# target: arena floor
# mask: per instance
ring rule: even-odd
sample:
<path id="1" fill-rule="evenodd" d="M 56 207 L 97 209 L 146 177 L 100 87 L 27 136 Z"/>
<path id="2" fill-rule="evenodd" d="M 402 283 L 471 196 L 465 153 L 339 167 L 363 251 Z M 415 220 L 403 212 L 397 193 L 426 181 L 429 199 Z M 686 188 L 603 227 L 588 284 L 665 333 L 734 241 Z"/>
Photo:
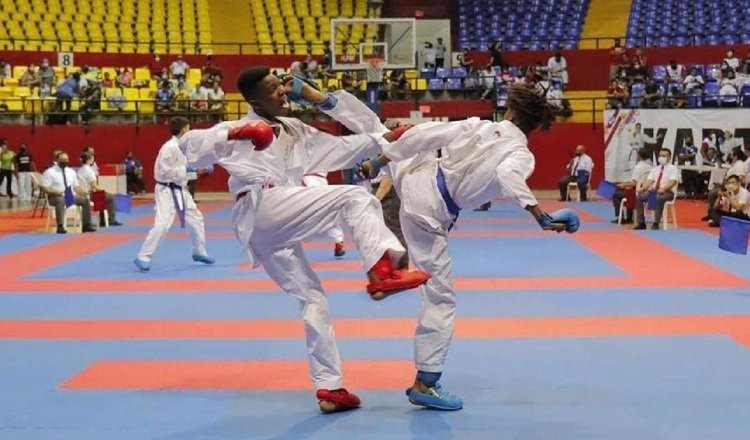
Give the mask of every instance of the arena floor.
<path id="1" fill-rule="evenodd" d="M 307 372 L 305 348 L 295 300 L 279 291 L 260 269 L 251 271 L 230 229 L 229 201 L 203 201 L 199 206 L 206 216 L 209 253 L 219 260 L 213 268 L 192 263 L 185 232 L 176 227 L 156 256 L 150 274 L 137 273 L 131 262 L 152 221 L 151 205 L 143 203 L 121 219 L 127 225 L 86 235 L 39 233 L 24 211 L 0 214 L 0 296 L 0 439 L 272 439 L 276 440 L 329 439 L 385 440 L 580 439 L 747 439 L 750 428 L 750 274 L 748 258 L 718 250 L 716 232 L 682 225 L 679 230 L 634 232 L 610 224 L 611 207 L 603 202 L 572 204 L 584 221 L 576 235 L 543 233 L 528 215 L 511 204 L 494 205 L 489 212 L 465 212 L 452 236 L 452 251 L 460 314 L 443 384 L 464 398 L 466 409 L 451 414 L 411 407 L 403 394 L 413 377 L 411 339 L 419 306 L 418 292 L 404 293 L 376 304 L 363 291 L 363 273 L 352 243 L 344 260 L 333 260 L 331 243 L 319 240 L 305 245 L 328 290 L 345 367 L 346 385 L 363 397 L 361 410 L 326 416 L 319 414 Z M 700 206 L 681 201 L 678 212 L 683 219 L 699 214 Z M 560 208 L 559 202 L 543 202 L 546 209 Z M 28 232 L 17 232 L 20 224 L 33 225 Z"/>

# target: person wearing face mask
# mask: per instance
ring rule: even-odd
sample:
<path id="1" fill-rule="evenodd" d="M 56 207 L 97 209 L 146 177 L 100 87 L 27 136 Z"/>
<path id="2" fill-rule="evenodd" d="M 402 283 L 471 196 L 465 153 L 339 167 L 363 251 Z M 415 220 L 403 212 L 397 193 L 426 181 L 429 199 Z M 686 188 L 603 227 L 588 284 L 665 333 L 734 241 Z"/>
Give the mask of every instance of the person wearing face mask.
<path id="1" fill-rule="evenodd" d="M 664 148 L 659 151 L 658 166 L 654 167 L 649 174 L 648 178 L 642 183 L 638 189 L 639 193 L 636 202 L 636 214 L 638 223 L 634 229 L 639 230 L 646 230 L 644 206 L 648 201 L 650 191 L 656 192 L 657 203 L 657 207 L 654 211 L 654 220 L 651 229 L 658 230 L 666 202 L 673 199 L 679 179 L 679 169 L 675 166 L 671 164 L 671 150 Z"/>
<path id="2" fill-rule="evenodd" d="M 577 182 L 581 201 L 587 201 L 587 191 L 590 177 L 594 164 L 592 158 L 585 153 L 585 147 L 582 145 L 578 145 L 575 150 L 575 154 L 566 167 L 568 173 L 559 181 L 560 201 L 568 201 L 568 196 L 567 189 L 570 182 Z"/>
<path id="3" fill-rule="evenodd" d="M 709 211 L 710 218 L 707 224 L 712 227 L 720 227 L 721 217 L 727 216 L 746 220 L 750 220 L 750 192 L 741 185 L 742 177 L 735 175 L 729 175 L 719 193 L 719 196 Z"/>
<path id="4" fill-rule="evenodd" d="M 741 147 L 734 147 L 729 154 L 729 160 L 730 166 L 727 172 L 727 176 L 736 176 L 739 178 L 741 185 L 745 184 L 747 172 L 747 167 L 745 163 L 747 157 Z M 708 194 L 708 210 L 707 215 L 702 218 L 703 222 L 711 219 L 711 213 L 722 190 L 723 189 L 719 186 L 710 190 Z"/>
<path id="5" fill-rule="evenodd" d="M 734 50 L 730 48 L 727 52 L 725 57 L 722 62 L 722 64 L 725 64 L 735 72 L 739 71 L 740 65 L 740 60 L 734 55 Z"/>
<path id="6" fill-rule="evenodd" d="M 566 59 L 562 56 L 561 52 L 557 51 L 553 56 L 548 59 L 547 66 L 547 71 L 550 77 L 559 77 L 562 81 L 565 89 L 567 87 L 569 78 L 567 70 L 567 64 Z"/>
<path id="7" fill-rule="evenodd" d="M 613 197 L 613 204 L 615 211 L 615 218 L 610 222 L 615 223 L 619 223 L 621 201 L 626 197 L 630 203 L 625 203 L 631 207 L 625 207 L 626 211 L 623 223 L 628 224 L 633 223 L 633 208 L 635 200 L 635 192 L 648 177 L 653 167 L 650 158 L 650 153 L 645 149 L 639 149 L 637 156 L 637 163 L 632 172 L 630 181 L 617 183 L 617 189 Z"/>
<path id="8" fill-rule="evenodd" d="M 57 160 L 54 166 L 48 168 L 42 175 L 41 186 L 47 197 L 49 205 L 54 207 L 57 221 L 57 234 L 66 234 L 64 222 L 66 208 L 74 204 L 81 208 L 82 219 L 82 233 L 97 231 L 91 221 L 90 201 L 85 191 L 79 186 L 75 170 L 69 168 L 69 158 L 66 153 L 62 152 L 56 155 Z"/>
<path id="9" fill-rule="evenodd" d="M 82 193 L 85 193 L 90 199 L 93 192 L 104 191 L 98 183 L 98 172 L 94 170 L 93 166 L 95 163 L 93 154 L 84 151 L 80 156 L 81 166 L 77 171 L 78 181 Z M 116 211 L 113 195 L 105 192 L 104 194 L 106 204 L 107 216 L 108 214 L 107 222 L 105 222 L 104 209 L 99 210 L 99 226 L 104 227 L 105 225 L 114 226 L 118 226 L 123 225 L 116 220 Z"/>

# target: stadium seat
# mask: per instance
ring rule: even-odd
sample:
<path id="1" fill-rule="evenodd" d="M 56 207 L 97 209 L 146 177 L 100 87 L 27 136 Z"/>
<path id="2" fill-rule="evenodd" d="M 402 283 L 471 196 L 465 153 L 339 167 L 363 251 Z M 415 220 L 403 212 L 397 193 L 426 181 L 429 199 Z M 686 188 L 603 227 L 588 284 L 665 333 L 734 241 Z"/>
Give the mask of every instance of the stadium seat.
<path id="1" fill-rule="evenodd" d="M 429 80 L 428 87 L 429 90 L 444 90 L 445 86 L 444 81 L 443 79 L 436 78 L 434 78 Z"/>
<path id="2" fill-rule="evenodd" d="M 631 108 L 637 108 L 640 106 L 641 100 L 645 91 L 645 84 L 641 83 L 634 83 L 631 88 L 631 95 L 629 104 Z"/>
<path id="3" fill-rule="evenodd" d="M 708 82 L 705 84 L 704 95 L 702 101 L 702 107 L 719 107 L 719 97 L 720 85 L 716 82 Z"/>
<path id="4" fill-rule="evenodd" d="M 744 85 L 743 85 L 740 92 L 741 102 L 742 107 L 749 108 L 750 108 L 750 85 L 746 84 Z"/>

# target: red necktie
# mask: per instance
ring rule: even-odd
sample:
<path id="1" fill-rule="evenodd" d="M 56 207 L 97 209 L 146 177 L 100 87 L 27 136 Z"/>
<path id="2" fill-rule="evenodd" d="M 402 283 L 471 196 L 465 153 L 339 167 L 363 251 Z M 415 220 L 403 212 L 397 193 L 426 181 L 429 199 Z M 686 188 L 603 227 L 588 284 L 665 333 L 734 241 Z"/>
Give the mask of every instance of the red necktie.
<path id="1" fill-rule="evenodd" d="M 658 191 L 660 187 L 661 183 L 661 181 L 664 169 L 664 168 L 663 164 L 660 168 L 660 171 L 657 178 L 655 186 L 655 190 Z"/>

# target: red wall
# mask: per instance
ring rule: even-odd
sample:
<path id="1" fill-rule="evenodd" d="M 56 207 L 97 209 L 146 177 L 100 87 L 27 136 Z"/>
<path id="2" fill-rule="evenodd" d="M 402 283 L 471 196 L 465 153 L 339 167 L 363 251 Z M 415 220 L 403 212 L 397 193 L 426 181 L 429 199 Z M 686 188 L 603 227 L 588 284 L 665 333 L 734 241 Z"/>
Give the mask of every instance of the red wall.
<path id="1" fill-rule="evenodd" d="M 570 78 L 570 90 L 605 90 L 608 86 L 608 76 L 609 66 L 612 60 L 608 49 L 590 50 L 562 51 L 568 63 Z M 667 64 L 671 58 L 683 64 L 702 63 L 720 63 L 729 46 L 701 46 L 699 47 L 667 48 L 651 48 L 643 49 L 649 64 Z M 268 65 L 274 67 L 288 67 L 293 60 L 304 60 L 304 56 L 222 55 L 214 55 L 215 62 L 225 70 L 225 80 L 223 87 L 228 91 L 236 91 L 235 83 L 237 75 L 245 68 L 255 65 Z M 90 53 L 76 53 L 75 58 L 76 65 L 113 66 L 147 66 L 152 59 L 151 55 Z M 504 52 L 504 60 L 511 65 L 528 65 L 540 61 L 545 64 L 553 51 L 536 51 Z M 54 64 L 56 60 L 56 54 L 49 52 L 19 52 L 9 51 L 2 55 L 11 65 L 37 63 L 46 57 Z M 192 67 L 200 67 L 205 61 L 205 55 L 186 55 L 185 59 Z M 480 65 L 487 62 L 489 58 L 488 53 L 474 53 L 475 65 Z M 738 57 L 744 57 L 750 45 L 739 45 L 734 47 Z M 162 62 L 170 62 L 176 57 L 170 55 L 162 57 Z"/>
<path id="2" fill-rule="evenodd" d="M 79 154 L 83 146 L 90 145 L 96 149 L 96 159 L 99 164 L 121 163 L 128 150 L 133 150 L 135 157 L 143 163 L 148 187 L 153 185 L 153 164 L 160 146 L 170 137 L 165 126 L 143 126 L 138 130 L 133 126 L 95 126 L 89 130 L 76 126 L 47 126 L 37 127 L 33 133 L 29 126 L 3 126 L 1 136 L 8 139 L 12 148 L 17 150 L 19 143 L 27 143 L 38 167 L 43 168 L 53 161 L 52 153 L 54 149 L 59 148 L 69 153 L 72 164 L 77 165 Z M 585 144 L 589 149 L 589 153 L 597 164 L 603 164 L 603 137 L 601 125 L 594 131 L 591 124 L 566 123 L 553 126 L 549 133 L 537 133 L 531 136 L 529 145 L 536 156 L 536 171 L 530 181 L 532 187 L 538 189 L 547 189 L 556 188 L 558 179 L 564 174 L 564 167 L 577 144 Z M 200 180 L 199 191 L 225 191 L 227 174 L 218 166 L 216 172 Z M 600 173 L 593 179 L 598 182 L 601 177 Z"/>
<path id="3" fill-rule="evenodd" d="M 453 5 L 448 1 L 422 0 L 409 0 L 407 1 L 387 1 L 384 7 L 382 17 L 403 17 L 410 18 L 415 16 L 415 11 L 422 11 L 424 19 L 442 19 L 451 18 Z"/>

